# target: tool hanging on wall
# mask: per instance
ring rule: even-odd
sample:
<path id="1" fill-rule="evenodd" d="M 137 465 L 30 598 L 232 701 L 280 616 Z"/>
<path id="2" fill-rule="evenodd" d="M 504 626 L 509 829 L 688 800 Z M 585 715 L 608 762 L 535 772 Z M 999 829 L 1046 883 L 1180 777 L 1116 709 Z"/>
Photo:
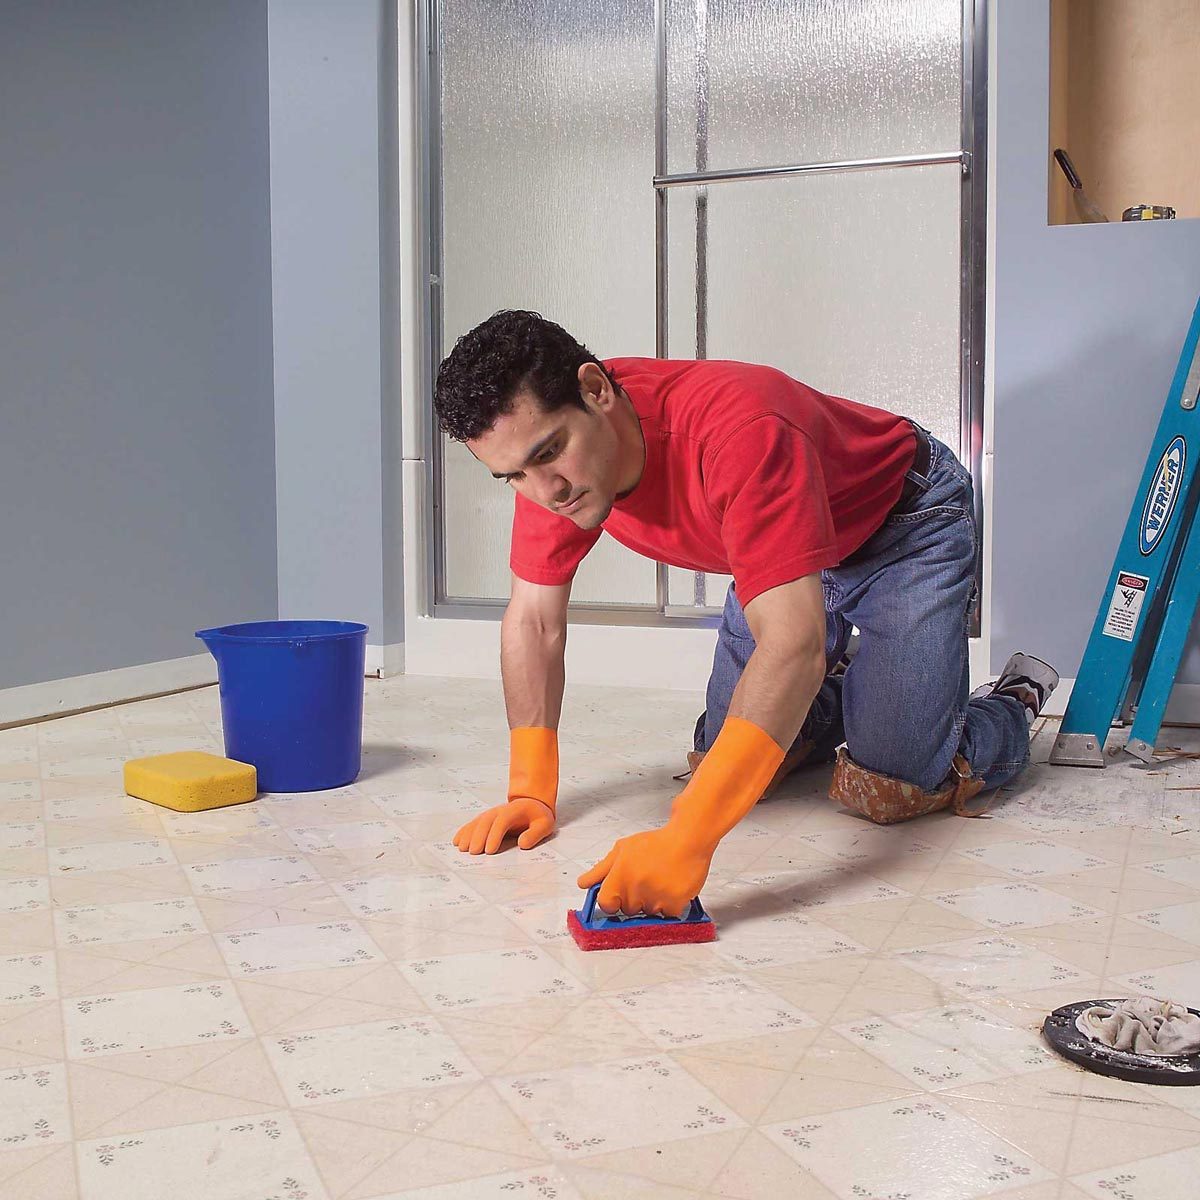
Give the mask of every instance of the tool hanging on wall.
<path id="1" fill-rule="evenodd" d="M 1196 518 L 1200 497 L 1200 407 L 1200 308 L 1197 304 L 1155 437 L 1050 760 L 1057 765 L 1104 767 L 1104 742 L 1115 720 L 1132 725 L 1125 750 L 1149 763 L 1200 596 L 1200 522 Z"/>
<path id="2" fill-rule="evenodd" d="M 1122 214 L 1122 221 L 1134 221 L 1172 219 L 1176 219 L 1176 211 L 1173 207 L 1167 206 L 1139 204 L 1125 209 Z"/>
<path id="3" fill-rule="evenodd" d="M 1097 223 L 1106 222 L 1110 219 L 1088 197 L 1081 180 L 1070 158 L 1064 149 L 1058 148 L 1052 153 L 1072 189 L 1072 194 L 1076 209 L 1082 221 L 1086 223 Z"/>

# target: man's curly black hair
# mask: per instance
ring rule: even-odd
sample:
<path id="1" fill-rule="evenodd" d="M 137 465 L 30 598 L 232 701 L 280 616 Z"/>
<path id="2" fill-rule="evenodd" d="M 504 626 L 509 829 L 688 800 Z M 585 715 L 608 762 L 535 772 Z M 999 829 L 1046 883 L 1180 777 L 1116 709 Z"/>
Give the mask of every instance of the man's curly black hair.
<path id="1" fill-rule="evenodd" d="M 461 337 L 439 368 L 435 388 L 434 403 L 441 427 L 454 441 L 474 440 L 490 430 L 499 416 L 511 410 L 516 395 L 523 390 L 534 394 L 544 412 L 552 412 L 571 404 L 584 408 L 578 377 L 580 365 L 591 362 L 606 370 L 600 360 L 559 325 L 530 310 L 501 310 Z"/>

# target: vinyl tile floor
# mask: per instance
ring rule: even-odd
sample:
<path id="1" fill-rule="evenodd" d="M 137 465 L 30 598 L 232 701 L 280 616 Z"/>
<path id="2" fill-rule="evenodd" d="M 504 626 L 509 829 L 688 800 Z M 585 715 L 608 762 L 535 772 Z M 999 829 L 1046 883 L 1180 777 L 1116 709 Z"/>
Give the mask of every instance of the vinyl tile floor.
<path id="1" fill-rule="evenodd" d="M 572 687 L 563 725 L 559 832 L 536 850 L 470 858 L 449 845 L 454 830 L 481 806 L 502 801 L 508 748 L 498 684 L 408 677 L 367 683 L 363 775 L 338 792 L 263 795 L 253 804 L 193 816 L 171 813 L 123 796 L 120 769 L 126 758 L 191 747 L 221 752 L 218 694 L 212 688 L 0 732 L 0 1193 L 9 1200 L 603 1200 L 620 1197 L 840 1200 L 1191 1200 L 1200 1174 L 1200 1088 L 1146 1087 L 1089 1074 L 1053 1056 L 1038 1036 L 1044 1014 L 1070 1000 L 1144 993 L 1200 1002 L 1200 758 L 1200 731 L 1168 730 L 1151 769 L 1115 753 L 1103 773 L 1045 766 L 1055 725 L 1038 728 L 1032 769 L 978 821 L 940 814 L 886 830 L 857 819 L 827 799 L 828 768 L 797 775 L 723 842 L 703 897 L 721 932 L 712 945 L 582 954 L 565 932 L 565 911 L 582 899 L 573 881 L 621 835 L 662 823 L 678 785 L 698 701 L 686 694 Z"/>

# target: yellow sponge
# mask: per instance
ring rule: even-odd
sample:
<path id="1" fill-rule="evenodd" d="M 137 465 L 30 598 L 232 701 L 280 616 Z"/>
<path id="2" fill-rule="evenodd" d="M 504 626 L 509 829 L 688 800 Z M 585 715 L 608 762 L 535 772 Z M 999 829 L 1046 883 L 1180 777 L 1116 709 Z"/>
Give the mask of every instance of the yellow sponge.
<path id="1" fill-rule="evenodd" d="M 180 812 L 195 812 L 253 801 L 257 794 L 256 767 L 200 751 L 182 751 L 129 761 L 124 766 L 124 790 L 131 796 Z"/>

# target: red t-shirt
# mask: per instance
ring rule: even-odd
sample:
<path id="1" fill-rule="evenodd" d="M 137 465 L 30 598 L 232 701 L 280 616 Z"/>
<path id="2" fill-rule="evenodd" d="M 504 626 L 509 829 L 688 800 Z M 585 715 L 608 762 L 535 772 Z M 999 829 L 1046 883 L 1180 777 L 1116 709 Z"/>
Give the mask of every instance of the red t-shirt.
<path id="1" fill-rule="evenodd" d="M 742 606 L 769 589 L 836 565 L 875 533 L 898 498 L 917 446 L 910 423 L 886 411 L 817 392 L 774 368 L 735 362 L 615 358 L 604 364 L 628 395 L 640 419 L 646 450 L 645 468 L 638 486 L 616 503 L 602 527 L 621 544 L 652 559 L 689 570 L 732 575 Z M 573 522 L 517 494 L 509 562 L 516 576 L 536 584 L 559 585 L 569 582 L 602 530 L 580 530 Z"/>

